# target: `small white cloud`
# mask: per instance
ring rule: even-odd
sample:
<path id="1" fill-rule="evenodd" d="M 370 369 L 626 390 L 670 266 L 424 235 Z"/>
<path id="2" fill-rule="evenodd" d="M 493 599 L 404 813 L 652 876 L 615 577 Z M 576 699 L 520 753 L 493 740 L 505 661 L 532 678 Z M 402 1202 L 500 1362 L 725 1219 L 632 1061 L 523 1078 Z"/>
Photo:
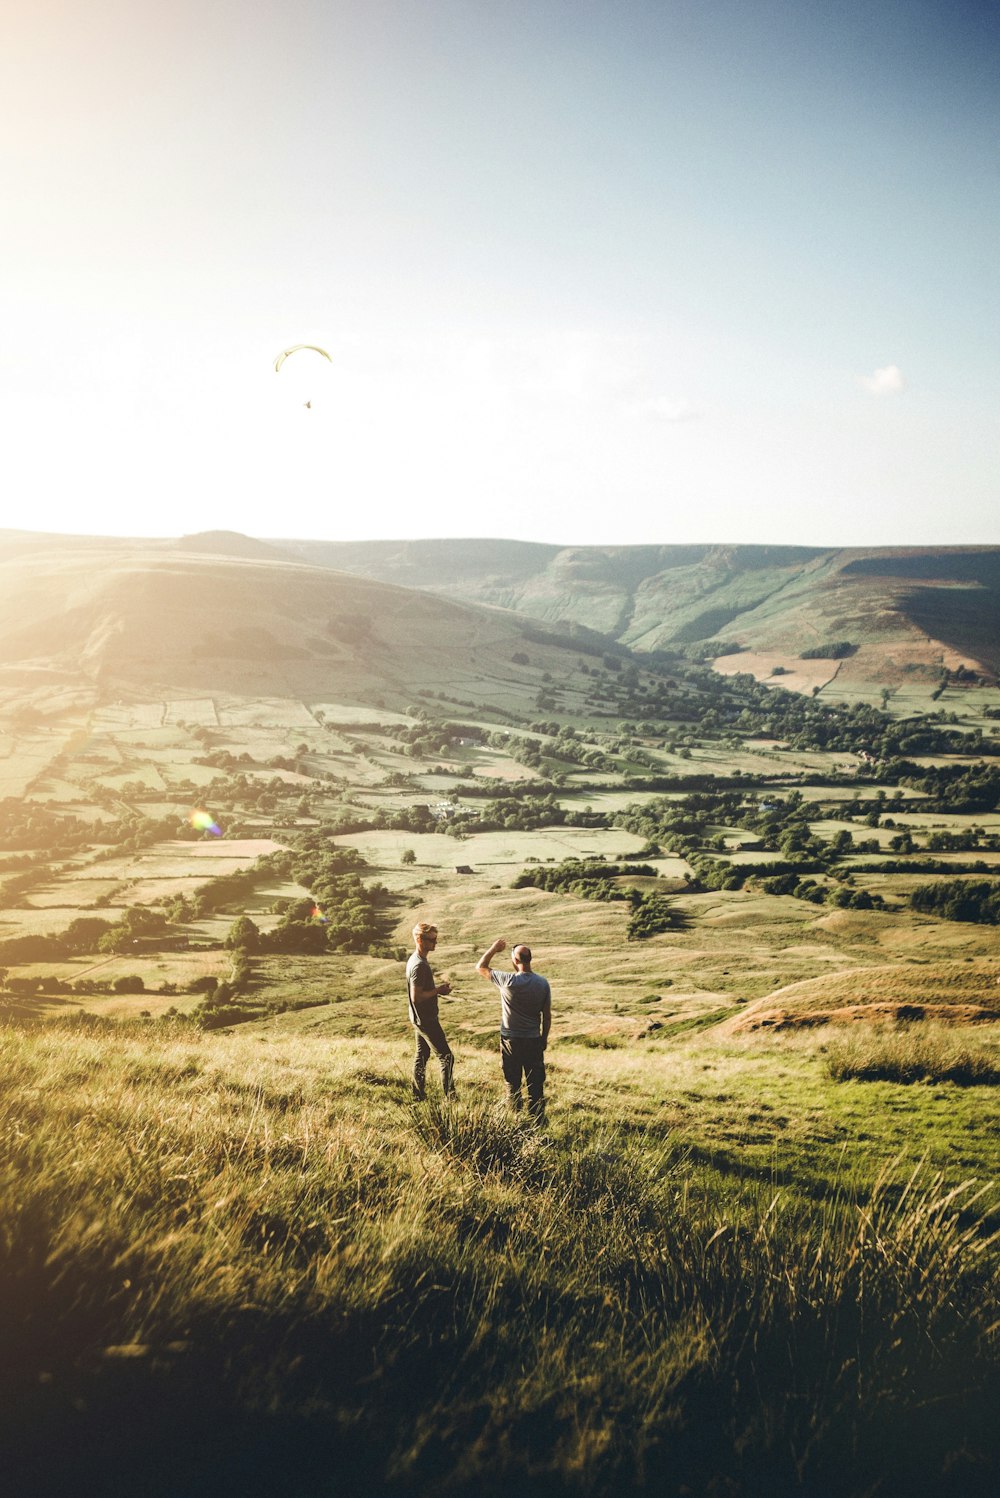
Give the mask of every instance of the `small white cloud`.
<path id="1" fill-rule="evenodd" d="M 878 396 L 895 394 L 903 391 L 906 387 L 906 382 L 902 372 L 897 365 L 891 365 L 876 369 L 871 375 L 859 376 L 859 384 L 871 394 Z"/>
<path id="2" fill-rule="evenodd" d="M 679 423 L 697 420 L 701 418 L 702 413 L 687 401 L 664 397 L 654 397 L 645 402 L 643 409 L 649 415 L 661 421 L 672 423 Z"/>

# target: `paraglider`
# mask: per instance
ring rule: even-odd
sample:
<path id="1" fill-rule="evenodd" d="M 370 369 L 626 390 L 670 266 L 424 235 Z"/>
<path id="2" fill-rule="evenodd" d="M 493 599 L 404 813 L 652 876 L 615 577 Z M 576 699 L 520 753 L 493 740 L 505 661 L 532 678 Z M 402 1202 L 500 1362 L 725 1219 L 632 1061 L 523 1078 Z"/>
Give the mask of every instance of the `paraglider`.
<path id="1" fill-rule="evenodd" d="M 274 363 L 275 372 L 280 372 L 283 364 L 291 355 L 302 350 L 311 350 L 323 356 L 329 362 L 333 362 L 329 353 L 324 349 L 316 345 L 300 344 L 287 348 L 278 355 Z"/>
<path id="2" fill-rule="evenodd" d="M 285 361 L 292 355 L 302 351 L 310 351 L 315 352 L 332 364 L 332 358 L 326 350 L 317 345 L 299 344 L 288 347 L 277 356 L 274 362 L 274 368 L 276 373 L 280 372 Z M 305 409 L 312 410 L 312 398 L 302 402 Z M 303 394 L 312 382 L 310 379 L 303 388 L 299 381 Z"/>

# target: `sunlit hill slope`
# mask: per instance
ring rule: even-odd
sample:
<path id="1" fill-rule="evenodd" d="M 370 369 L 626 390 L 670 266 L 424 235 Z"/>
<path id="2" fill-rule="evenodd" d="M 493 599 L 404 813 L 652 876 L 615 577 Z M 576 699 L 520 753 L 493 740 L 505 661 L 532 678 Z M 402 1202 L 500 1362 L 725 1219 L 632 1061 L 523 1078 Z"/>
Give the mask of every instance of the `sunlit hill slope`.
<path id="1" fill-rule="evenodd" d="M 462 688 L 510 676 L 512 655 L 523 645 L 526 621 L 514 615 L 303 563 L 250 539 L 216 534 L 174 542 L 131 542 L 8 533 L 0 538 L 0 687 L 32 695 L 78 686 L 178 687 L 288 696 L 336 694 L 344 702 L 384 697 L 386 706 L 400 706 L 421 686 L 447 683 Z M 532 645 L 534 663 L 557 669 L 566 652 L 545 643 Z"/>
<path id="2" fill-rule="evenodd" d="M 640 650 L 703 645 L 722 657 L 728 649 L 793 656 L 840 641 L 857 647 L 841 668 L 844 678 L 892 680 L 907 672 L 930 676 L 961 665 L 991 678 L 1000 670 L 1000 547 L 833 549 L 773 546 L 692 546 L 569 547 L 498 541 L 448 541 L 347 543 L 288 541 L 275 543 L 312 562 L 461 599 L 493 603 L 547 620 L 575 620 Z"/>

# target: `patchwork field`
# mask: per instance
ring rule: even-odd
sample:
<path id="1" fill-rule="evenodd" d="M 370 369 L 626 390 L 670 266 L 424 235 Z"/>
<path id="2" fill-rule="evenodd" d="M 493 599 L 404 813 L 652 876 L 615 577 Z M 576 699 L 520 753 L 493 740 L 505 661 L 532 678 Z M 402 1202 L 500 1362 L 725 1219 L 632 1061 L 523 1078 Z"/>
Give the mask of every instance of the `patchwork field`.
<path id="1" fill-rule="evenodd" d="M 0 1004 L 2 1256 L 15 1295 L 0 1298 L 0 1396 L 19 1415 L 2 1455 L 25 1494 L 71 1425 L 84 1468 L 122 1460 L 155 1498 L 201 1497 L 224 1480 L 315 1498 L 333 1468 L 351 1491 L 466 1495 L 628 1492 L 985 1498 L 996 1470 L 996 1193 L 1000 1066 L 1000 935 L 985 894 L 972 919 L 910 905 L 914 890 L 946 880 L 971 889 L 1000 865 L 1000 799 L 990 717 L 925 720 L 933 752 L 904 755 L 905 716 L 823 717 L 823 700 L 712 682 L 707 667 L 632 674 L 588 657 L 584 687 L 506 680 L 485 662 L 443 683 L 413 681 L 412 711 L 302 696 L 175 695 L 105 704 L 2 731 L 0 767 L 10 766 L 0 851 Z M 494 937 L 529 942 L 554 994 L 544 1132 L 506 1111 L 497 1050 L 498 999 L 475 965 Z M 433 1062 L 429 1105 L 413 1105 L 403 963 L 416 919 L 439 926 L 434 972 L 453 986 L 440 1015 L 456 1060 L 458 1103 L 442 1108 Z M 976 723 L 983 756 L 962 752 Z M 965 841 L 931 854 L 935 833 Z"/>
<path id="2" fill-rule="evenodd" d="M 572 828 L 551 828 L 532 832 L 485 832 L 461 841 L 436 834 L 380 833 L 354 834 L 338 838 L 338 842 L 357 847 L 371 865 L 383 871 L 396 867 L 406 847 L 414 850 L 418 867 L 454 872 L 456 866 L 474 858 L 473 877 L 494 880 L 520 870 L 527 862 L 594 857 L 612 860 L 619 852 L 634 852 L 642 846 L 641 840 L 626 832 Z"/>
<path id="3" fill-rule="evenodd" d="M 120 702 L 94 709 L 86 724 L 35 732 L 27 744 L 33 766 L 60 757 L 61 775 L 35 779 L 38 803 L 70 812 L 84 806 L 91 826 L 99 813 L 89 798 L 114 793 L 118 805 L 103 814 L 182 820 L 208 788 L 225 784 L 226 770 L 193 759 L 226 755 L 247 785 L 277 801 L 288 794 L 309 799 L 263 815 L 255 805 L 227 811 L 225 790 L 207 797 L 223 826 L 233 823 L 238 835 L 184 842 L 163 838 L 128 853 L 100 851 L 39 882 L 1 917 L 3 937 L 49 933 L 89 910 L 117 915 L 130 906 L 157 908 L 175 897 L 192 897 L 206 880 L 248 868 L 304 831 L 321 829 L 353 784 L 354 815 L 384 817 L 439 804 L 443 821 L 433 830 L 376 828 L 338 834 L 332 845 L 356 849 L 396 903 L 390 938 L 404 945 L 415 911 L 489 930 L 498 915 L 540 928 L 534 939 L 567 961 L 567 946 L 590 947 L 596 929 L 615 951 L 615 981 L 588 973 L 589 1019 L 604 1024 L 615 1012 L 610 989 L 672 985 L 730 1006 L 786 986 L 817 960 L 855 963 L 858 945 L 948 951 L 993 940 L 985 930 L 928 922 L 904 913 L 903 904 L 920 877 L 867 871 L 862 853 L 847 857 L 861 886 L 899 903 L 891 914 L 825 915 L 798 901 L 762 897 L 747 891 L 674 895 L 684 931 L 633 946 L 624 940 L 628 903 L 605 906 L 540 891 L 510 892 L 510 881 L 524 868 L 572 859 L 613 861 L 641 851 L 647 838 L 621 827 L 551 826 L 442 835 L 454 810 L 475 812 L 477 804 L 452 799 L 469 773 L 492 777 L 498 787 L 545 783 L 544 771 L 491 749 L 468 745 L 451 757 L 456 775 L 426 775 L 381 730 L 416 731 L 414 718 L 347 704 L 175 697 L 158 703 Z M 802 774 L 856 775 L 856 756 L 783 749 L 778 739 L 753 744 L 694 746 L 685 757 L 653 751 L 651 764 L 683 775 L 764 772 L 770 784 L 794 785 Z M 839 817 L 835 809 L 857 799 L 857 785 L 803 786 L 800 794 L 814 807 L 807 831 L 827 843 L 844 832 L 877 843 L 882 853 L 904 828 L 921 843 L 929 833 L 967 828 L 969 817 L 924 811 L 913 787 L 896 788 L 907 808 L 873 828 Z M 606 822 L 657 803 L 658 792 L 626 789 L 613 773 L 572 767 L 554 802 L 565 815 L 598 813 Z M 268 907 L 305 890 L 278 878 L 224 905 L 220 915 L 184 923 L 187 938 L 204 939 L 225 918 L 248 914 L 269 930 L 278 918 Z M 746 831 L 724 824 L 715 826 L 733 868 L 780 865 L 780 851 L 744 846 Z M 692 864 L 681 855 L 651 859 L 665 889 L 681 889 L 692 880 Z M 835 933 L 833 958 L 812 941 L 800 952 L 786 940 L 789 927 L 819 930 Z M 731 966 L 710 953 L 718 930 L 740 929 L 740 962 Z M 283 962 L 261 958 L 254 984 L 265 995 L 281 993 Z M 941 867 L 961 870 L 969 855 L 947 851 L 935 856 Z M 1000 831 L 1000 814 L 992 811 L 974 819 L 984 835 Z M 975 856 L 991 867 L 1000 859 L 997 850 L 984 849 Z M 517 728 L 510 743 L 530 743 L 530 730 Z M 11 755 L 22 741 L 9 734 L 0 744 Z M 318 957 L 317 971 L 342 959 Z M 483 937 L 469 930 L 469 952 Z M 666 800 L 681 803 L 685 793 L 676 790 Z M 240 824 L 261 836 L 238 836 Z"/>

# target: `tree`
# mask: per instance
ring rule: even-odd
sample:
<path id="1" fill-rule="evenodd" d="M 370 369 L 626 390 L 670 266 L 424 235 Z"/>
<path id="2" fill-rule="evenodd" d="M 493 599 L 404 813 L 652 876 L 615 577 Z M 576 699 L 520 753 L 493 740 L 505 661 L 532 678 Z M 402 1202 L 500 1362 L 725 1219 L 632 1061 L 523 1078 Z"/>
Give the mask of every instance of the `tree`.
<path id="1" fill-rule="evenodd" d="M 117 994 L 140 993 L 146 992 L 143 978 L 139 975 L 127 974 L 114 979 L 112 983 L 112 991 Z"/>
<path id="2" fill-rule="evenodd" d="M 408 848 L 403 850 L 401 857 L 401 864 L 409 866 L 416 864 L 416 855 L 414 849 Z"/>
<path id="3" fill-rule="evenodd" d="M 202 992 L 208 994 L 214 993 L 219 983 L 217 976 L 210 974 L 203 974 L 189 981 L 188 991 L 192 993 Z"/>
<path id="4" fill-rule="evenodd" d="M 93 917 L 79 917 L 70 922 L 61 939 L 66 951 L 85 952 L 92 950 L 100 938 L 112 929 L 112 923 L 104 919 Z"/>
<path id="5" fill-rule="evenodd" d="M 667 898 L 661 895 L 653 893 L 642 895 L 640 891 L 632 890 L 630 899 L 631 911 L 627 924 L 626 933 L 628 940 L 642 940 L 669 930 L 679 925 L 679 913 L 672 909 Z"/>
<path id="6" fill-rule="evenodd" d="M 9 979 L 8 986 L 10 992 L 21 997 L 31 997 L 38 993 L 42 984 L 42 980 L 38 978 L 17 976 Z"/>
<path id="7" fill-rule="evenodd" d="M 111 928 L 98 939 L 96 948 L 99 953 L 110 954 L 124 953 L 136 941 L 120 926 Z"/>
<path id="8" fill-rule="evenodd" d="M 125 910 L 118 923 L 124 934 L 130 937 L 148 936 L 163 933 L 167 924 L 167 918 L 162 912 L 139 906 L 131 906 Z"/>
<path id="9" fill-rule="evenodd" d="M 259 949 L 260 941 L 260 931 L 255 922 L 247 916 L 240 916 L 231 926 L 225 939 L 225 946 L 230 949 L 239 949 L 253 953 Z"/>

